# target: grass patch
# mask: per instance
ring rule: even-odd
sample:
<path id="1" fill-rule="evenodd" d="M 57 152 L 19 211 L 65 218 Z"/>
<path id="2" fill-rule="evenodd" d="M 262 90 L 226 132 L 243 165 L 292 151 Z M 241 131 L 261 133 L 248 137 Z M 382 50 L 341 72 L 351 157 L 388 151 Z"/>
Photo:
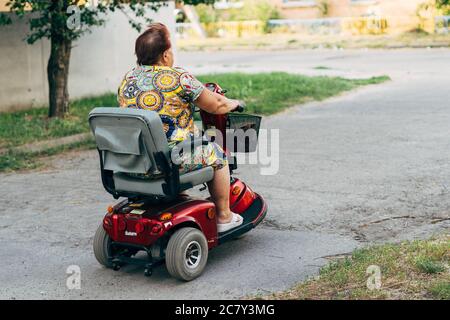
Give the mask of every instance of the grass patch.
<path id="1" fill-rule="evenodd" d="M 95 148 L 95 144 L 93 139 L 87 139 L 87 140 L 64 145 L 47 149 L 43 151 L 37 152 L 21 152 L 10 150 L 4 154 L 0 155 L 0 172 L 9 172 L 17 170 L 30 169 L 34 169 L 44 165 L 45 164 L 42 160 L 42 158 L 47 157 L 64 152 L 72 150 L 83 150 Z"/>
<path id="2" fill-rule="evenodd" d="M 70 105 L 70 111 L 66 118 L 62 119 L 49 119 L 47 116 L 48 111 L 47 107 L 39 108 L 16 112 L 4 113 L 0 113 L 0 148 L 6 148 L 36 141 L 62 137 L 81 133 L 88 132 L 89 126 L 87 119 L 88 114 L 94 107 L 109 106 L 117 106 L 116 94 L 107 94 L 101 96 L 76 100 L 72 101 Z"/>
<path id="3" fill-rule="evenodd" d="M 354 88 L 363 85 L 379 83 L 388 80 L 388 77 L 380 77 L 358 80 L 349 80 L 340 78 L 320 77 L 308 77 L 283 73 L 247 74 L 232 73 L 228 74 L 204 75 L 198 78 L 205 82 L 218 82 L 229 91 L 229 97 L 245 100 L 249 107 L 249 112 L 268 114 L 276 112 L 295 104 L 310 100 L 320 100 Z M 47 108 L 39 108 L 23 111 L 7 113 L 2 113 L 0 117 L 0 148 L 6 148 L 36 141 L 62 137 L 87 132 L 89 128 L 87 118 L 90 111 L 96 107 L 117 106 L 116 94 L 106 94 L 101 96 L 76 100 L 72 101 L 70 105 L 70 111 L 65 119 L 47 119 Z"/>
<path id="4" fill-rule="evenodd" d="M 275 113 L 283 110 L 293 105 L 302 103 L 313 100 L 322 100 L 327 98 L 363 85 L 376 84 L 389 80 L 388 76 L 374 77 L 369 79 L 353 80 L 334 77 L 311 77 L 280 72 L 273 73 L 251 74 L 237 73 L 233 73 L 199 76 L 198 78 L 204 82 L 216 82 L 229 92 L 228 97 L 242 100 L 246 102 L 247 106 L 246 112 L 266 115 Z"/>
<path id="5" fill-rule="evenodd" d="M 448 266 L 450 262 L 450 234 L 435 239 L 406 242 L 399 244 L 389 244 L 365 248 L 356 250 L 349 256 L 330 263 L 321 269 L 318 277 L 306 281 L 287 291 L 274 294 L 267 298 L 284 299 L 450 299 L 450 272 Z M 381 288 L 369 290 L 366 283 L 371 275 L 367 273 L 369 266 L 378 266 L 381 273 Z"/>
<path id="6" fill-rule="evenodd" d="M 439 282 L 434 284 L 430 289 L 430 291 L 435 298 L 445 300 L 450 300 L 450 281 L 445 281 L 447 282 Z"/>
<path id="7" fill-rule="evenodd" d="M 357 80 L 350 80 L 341 78 L 321 77 L 310 77 L 278 72 L 276 73 L 246 74 L 237 73 L 204 75 L 198 78 L 204 82 L 217 82 L 227 89 L 230 97 L 246 101 L 248 113 L 272 114 L 296 104 L 312 100 L 321 100 L 340 93 L 360 86 L 379 83 L 388 80 L 388 76 Z M 89 131 L 88 114 L 95 107 L 117 106 L 116 94 L 106 94 L 101 96 L 76 100 L 72 101 L 70 105 L 70 111 L 64 119 L 47 119 L 47 108 L 40 108 L 16 112 L 2 113 L 0 117 L 0 149 L 10 149 L 16 146 L 37 141 L 73 135 Z M 67 150 L 63 147 L 49 150 L 42 153 L 28 153 L 9 150 L 5 153 L 0 153 L 0 171 L 16 170 L 24 168 L 32 168 L 38 164 L 35 158 L 45 156 L 52 152 L 61 152 Z"/>
<path id="8" fill-rule="evenodd" d="M 425 273 L 432 274 L 440 273 L 445 271 L 445 268 L 441 263 L 434 261 L 427 257 L 421 257 L 416 260 L 416 266 L 420 271 Z"/>

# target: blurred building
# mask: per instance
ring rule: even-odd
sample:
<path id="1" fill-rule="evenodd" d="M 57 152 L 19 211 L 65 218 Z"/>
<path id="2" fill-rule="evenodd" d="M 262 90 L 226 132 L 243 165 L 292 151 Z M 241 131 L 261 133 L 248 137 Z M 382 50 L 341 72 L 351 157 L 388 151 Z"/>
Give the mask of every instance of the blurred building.
<path id="1" fill-rule="evenodd" d="M 421 29 L 431 33 L 436 31 L 435 24 L 435 11 L 432 5 L 425 10 L 423 6 L 424 3 L 431 3 L 435 0 L 260 0 L 217 0 L 213 8 L 220 13 L 215 21 L 203 21 L 202 25 L 209 36 L 243 36 L 277 30 L 288 32 L 316 34 L 347 34 L 351 35 L 372 34 L 394 34 L 414 30 Z M 272 10 L 272 14 L 266 14 L 265 18 L 261 19 L 253 14 L 251 8 L 255 7 L 254 12 L 261 12 L 261 7 L 255 8 L 265 1 L 269 6 L 263 6 L 265 11 Z M 237 20 L 232 18 L 236 16 L 236 12 L 242 12 Z M 180 27 L 186 28 L 190 26 L 185 24 Z"/>
<path id="2" fill-rule="evenodd" d="M 430 32 L 434 32 L 434 21 L 430 12 L 425 13 L 429 17 L 418 16 L 419 7 L 426 2 L 431 2 L 428 0 L 269 0 L 273 5 L 277 7 L 284 19 L 291 20 L 308 20 L 316 26 L 322 23 L 336 26 L 335 31 L 354 34 L 368 34 L 399 33 L 419 28 Z"/>
<path id="3" fill-rule="evenodd" d="M 355 17 L 375 15 L 382 16 L 407 16 L 416 17 L 416 13 L 419 5 L 427 0 L 269 0 L 280 10 L 283 17 L 287 19 L 293 19 L 304 18 L 309 19 L 325 17 Z"/>

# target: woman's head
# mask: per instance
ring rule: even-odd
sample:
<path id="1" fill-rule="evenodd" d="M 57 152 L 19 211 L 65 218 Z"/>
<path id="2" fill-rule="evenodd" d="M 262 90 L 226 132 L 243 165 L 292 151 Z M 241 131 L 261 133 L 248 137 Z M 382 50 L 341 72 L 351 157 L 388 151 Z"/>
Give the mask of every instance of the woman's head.
<path id="1" fill-rule="evenodd" d="M 148 29 L 137 38 L 135 46 L 135 53 L 137 57 L 137 61 L 138 65 L 163 65 L 172 67 L 174 62 L 170 39 L 170 32 L 164 24 L 160 23 L 153 23 L 148 28 Z"/>

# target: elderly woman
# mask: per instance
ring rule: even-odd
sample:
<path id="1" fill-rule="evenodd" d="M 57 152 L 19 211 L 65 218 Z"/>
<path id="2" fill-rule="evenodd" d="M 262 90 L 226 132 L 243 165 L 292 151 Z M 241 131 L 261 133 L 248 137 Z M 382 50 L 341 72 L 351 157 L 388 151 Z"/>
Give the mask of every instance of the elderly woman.
<path id="1" fill-rule="evenodd" d="M 119 88 L 118 95 L 118 100 L 120 107 L 129 108 L 136 108 L 158 112 L 161 118 L 170 148 L 184 140 L 189 139 L 198 132 L 193 120 L 194 105 L 212 114 L 224 114 L 234 110 L 240 105 L 240 101 L 228 99 L 207 89 L 191 74 L 182 68 L 174 67 L 174 59 L 170 39 L 170 34 L 166 26 L 157 22 L 149 26 L 147 30 L 136 39 L 135 50 L 137 58 L 137 65 L 126 74 Z M 206 146 L 201 146 L 195 149 L 193 153 L 182 158 L 181 171 L 188 172 L 206 166 L 212 166 L 215 172 L 213 180 L 207 184 L 216 207 L 218 228 L 218 232 L 225 232 L 242 224 L 243 220 L 241 216 L 230 211 L 229 203 L 230 176 L 227 159 L 221 147 L 215 143 L 210 143 Z"/>

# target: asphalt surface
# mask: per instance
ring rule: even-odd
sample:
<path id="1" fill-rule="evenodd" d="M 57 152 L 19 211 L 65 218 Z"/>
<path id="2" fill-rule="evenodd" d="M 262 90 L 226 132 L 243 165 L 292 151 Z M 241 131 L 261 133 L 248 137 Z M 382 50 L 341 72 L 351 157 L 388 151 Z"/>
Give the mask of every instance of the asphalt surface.
<path id="1" fill-rule="evenodd" d="M 0 299 L 38 298 L 77 299 L 92 298 L 145 299 L 220 298 L 226 299 L 283 290 L 313 274 L 333 255 L 345 253 L 357 247 L 375 243 L 427 237 L 450 230 L 449 164 L 450 108 L 450 51 L 442 49 L 430 50 L 367 51 L 341 51 L 181 53 L 179 63 L 197 73 L 239 70 L 244 72 L 282 70 L 293 72 L 358 77 L 386 74 L 392 76 L 393 81 L 380 85 L 368 87 L 326 101 L 292 108 L 285 112 L 264 119 L 263 126 L 269 129 L 278 129 L 280 137 L 279 170 L 276 175 L 260 175 L 261 166 L 243 165 L 237 174 L 265 197 L 270 205 L 266 222 L 243 238 L 228 243 L 212 251 L 204 275 L 193 282 L 183 283 L 170 278 L 164 266 L 157 268 L 151 278 L 144 277 L 142 268 L 129 266 L 117 272 L 101 268 L 92 254 L 92 238 L 107 206 L 114 202 L 100 184 L 97 154 L 92 151 L 70 153 L 56 159 L 49 159 L 47 169 L 13 174 L 0 174 L 0 249 Z M 70 290 L 66 287 L 67 269 L 72 264 L 81 268 L 81 290 Z M 316 66 L 327 66 L 328 70 L 316 70 Z"/>

